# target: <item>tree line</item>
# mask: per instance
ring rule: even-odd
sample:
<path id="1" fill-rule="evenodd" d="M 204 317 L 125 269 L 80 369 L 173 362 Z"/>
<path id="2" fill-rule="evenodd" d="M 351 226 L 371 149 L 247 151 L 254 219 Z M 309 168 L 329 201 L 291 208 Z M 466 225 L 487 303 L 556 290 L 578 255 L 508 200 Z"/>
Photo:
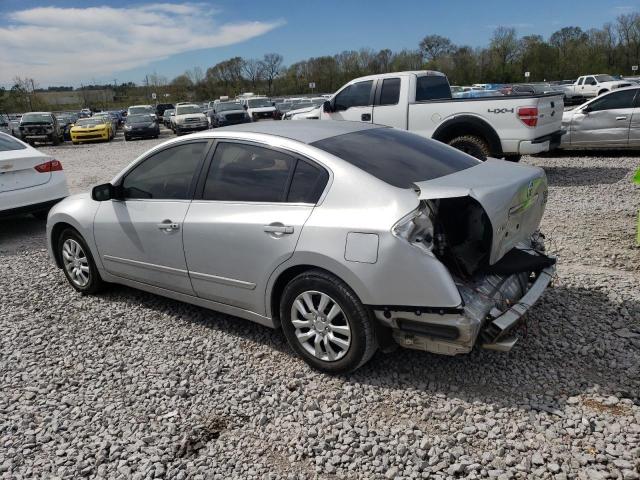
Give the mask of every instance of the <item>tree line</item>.
<path id="1" fill-rule="evenodd" d="M 359 76 L 405 70 L 433 69 L 446 73 L 451 84 L 462 85 L 477 83 L 506 83 L 525 82 L 524 72 L 531 72 L 527 81 L 566 80 L 588 73 L 633 74 L 632 66 L 640 64 L 640 13 L 631 13 L 619 15 L 614 22 L 605 23 L 602 27 L 585 30 L 576 26 L 563 27 L 546 38 L 536 34 L 519 36 L 515 28 L 500 26 L 493 31 L 488 45 L 481 47 L 455 44 L 450 38 L 433 34 L 425 36 L 414 49 L 395 51 L 384 49 L 378 51 L 368 48 L 344 51 L 337 54 L 310 58 L 287 65 L 279 53 L 269 53 L 260 58 L 243 58 L 238 56 L 224 60 L 206 69 L 195 67 L 172 79 L 156 73 L 148 74 L 142 84 L 92 85 L 92 88 L 112 88 L 122 102 L 148 100 L 154 92 L 158 101 L 205 100 L 225 95 L 233 96 L 248 91 L 270 95 L 312 93 L 308 85 L 315 82 L 315 92 L 331 93 L 348 81 Z M 16 83 L 11 90 L 0 90 L 0 109 L 12 103 L 26 106 L 28 99 L 38 93 L 33 79 L 16 78 Z"/>

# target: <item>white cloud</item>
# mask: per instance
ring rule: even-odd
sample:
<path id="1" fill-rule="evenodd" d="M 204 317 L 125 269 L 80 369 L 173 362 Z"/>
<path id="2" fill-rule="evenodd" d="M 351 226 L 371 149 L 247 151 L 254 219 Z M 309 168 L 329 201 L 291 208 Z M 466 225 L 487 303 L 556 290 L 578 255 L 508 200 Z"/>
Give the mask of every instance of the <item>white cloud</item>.
<path id="1" fill-rule="evenodd" d="M 94 77 L 110 76 L 118 72 L 141 66 L 189 51 L 231 45 L 262 35 L 281 25 L 283 21 L 267 22 L 250 21 L 239 23 L 218 23 L 215 18 L 219 11 L 201 3 L 182 4 L 156 3 L 127 8 L 96 7 L 78 8 L 40 7 L 9 13 L 0 29 L 0 83 L 9 83 L 16 75 L 32 77 L 42 84 L 86 82 Z"/>

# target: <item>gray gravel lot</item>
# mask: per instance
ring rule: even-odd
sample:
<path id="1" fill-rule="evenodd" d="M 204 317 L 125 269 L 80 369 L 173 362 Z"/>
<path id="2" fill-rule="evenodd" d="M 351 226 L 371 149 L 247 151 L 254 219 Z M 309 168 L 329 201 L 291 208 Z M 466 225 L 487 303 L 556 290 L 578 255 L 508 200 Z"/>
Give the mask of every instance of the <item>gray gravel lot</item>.
<path id="1" fill-rule="evenodd" d="M 634 246 L 635 215 L 640 204 L 640 189 L 630 182 L 639 160 L 628 154 L 551 154 L 522 161 L 546 168 L 550 183 L 549 204 L 543 226 L 551 248 L 560 258 L 558 281 L 530 312 L 526 335 L 510 354 L 477 350 L 464 357 L 445 357 L 412 351 L 377 354 L 367 366 L 347 377 L 330 377 L 312 371 L 290 351 L 282 334 L 255 324 L 117 285 L 99 296 L 82 297 L 68 286 L 62 273 L 49 263 L 44 246 L 44 224 L 25 216 L 0 222 L 0 478 L 349 478 L 522 478 L 639 479 L 640 471 L 640 249 Z M 72 192 L 85 191 L 90 185 L 107 180 L 157 141 L 124 142 L 121 137 L 111 144 L 48 147 L 64 165 Z"/>

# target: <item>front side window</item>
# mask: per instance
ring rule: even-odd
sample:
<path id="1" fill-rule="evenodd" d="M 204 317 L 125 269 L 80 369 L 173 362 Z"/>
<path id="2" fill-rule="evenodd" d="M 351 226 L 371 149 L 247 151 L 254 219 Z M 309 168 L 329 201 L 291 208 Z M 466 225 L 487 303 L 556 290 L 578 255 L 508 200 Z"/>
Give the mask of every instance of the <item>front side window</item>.
<path id="1" fill-rule="evenodd" d="M 400 90 L 400 86 L 401 82 L 400 78 L 388 78 L 383 80 L 382 85 L 379 104 L 382 105 L 395 105 L 399 102 Z"/>
<path id="2" fill-rule="evenodd" d="M 282 202 L 286 200 L 287 187 L 291 171 L 296 162 L 295 158 L 275 150 L 242 143 L 220 143 L 217 147 L 204 185 L 203 200 L 210 200 L 253 202 Z"/>
<path id="3" fill-rule="evenodd" d="M 372 80 L 355 83 L 348 86 L 338 93 L 335 99 L 335 108 L 337 111 L 346 110 L 351 107 L 362 106 L 366 106 L 370 105 L 370 95 L 373 82 Z"/>
<path id="4" fill-rule="evenodd" d="M 205 154 L 208 142 L 195 142 L 178 145 L 168 148 L 156 153 L 144 160 L 126 175 L 122 184 L 125 198 L 130 199 L 190 199 L 189 192 L 193 178 Z"/>
<path id="5" fill-rule="evenodd" d="M 638 89 L 631 89 L 612 93 L 594 100 L 589 106 L 591 111 L 595 111 L 617 109 L 628 109 L 633 108 L 634 98 Z"/>
<path id="6" fill-rule="evenodd" d="M 579 79 L 578 84 L 579 85 L 583 85 L 584 81 L 584 77 L 583 77 Z"/>
<path id="7" fill-rule="evenodd" d="M 451 94 L 451 90 L 446 76 L 438 75 L 425 75 L 417 78 L 416 87 L 416 101 L 424 101 L 431 100 L 448 99 L 452 98 Z"/>

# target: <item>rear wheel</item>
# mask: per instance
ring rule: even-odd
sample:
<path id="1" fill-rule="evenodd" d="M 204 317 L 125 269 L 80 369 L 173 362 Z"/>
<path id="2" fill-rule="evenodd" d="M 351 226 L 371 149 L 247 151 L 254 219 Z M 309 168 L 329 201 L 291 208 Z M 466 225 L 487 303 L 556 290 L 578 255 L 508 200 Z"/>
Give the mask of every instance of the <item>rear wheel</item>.
<path id="1" fill-rule="evenodd" d="M 84 294 L 90 294 L 95 293 L 103 287 L 104 283 L 101 278 L 94 260 L 89 249 L 84 240 L 77 231 L 70 229 L 65 229 L 59 237 L 57 247 L 59 256 L 65 276 L 74 289 Z"/>
<path id="2" fill-rule="evenodd" d="M 311 270 L 297 276 L 285 286 L 280 305 L 280 316 L 284 333 L 291 348 L 312 367 L 327 373 L 337 374 L 353 371 L 367 362 L 375 352 L 377 348 L 374 324 L 371 312 L 363 305 L 352 290 L 342 281 L 329 273 L 319 270 Z"/>
<path id="3" fill-rule="evenodd" d="M 449 145 L 466 153 L 480 160 L 486 160 L 490 155 L 490 150 L 486 141 L 480 137 L 473 135 L 462 135 L 451 139 L 448 143 Z"/>
<path id="4" fill-rule="evenodd" d="M 504 158 L 507 161 L 515 162 L 519 162 L 520 161 L 522 156 L 518 154 L 514 154 L 512 155 L 505 155 Z"/>

